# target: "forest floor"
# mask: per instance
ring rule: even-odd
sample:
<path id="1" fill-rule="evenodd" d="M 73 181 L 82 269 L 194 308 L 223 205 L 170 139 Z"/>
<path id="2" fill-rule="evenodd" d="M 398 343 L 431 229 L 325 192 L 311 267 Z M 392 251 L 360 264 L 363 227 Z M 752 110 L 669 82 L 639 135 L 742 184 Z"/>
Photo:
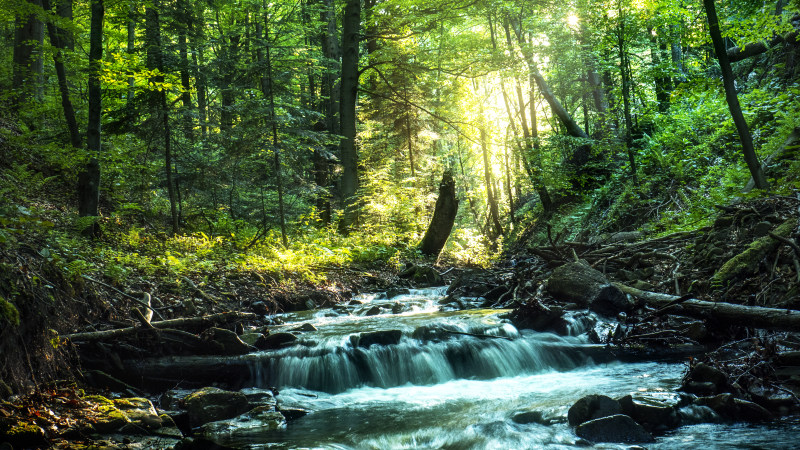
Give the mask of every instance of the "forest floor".
<path id="1" fill-rule="evenodd" d="M 645 296 L 638 296 L 630 308 L 607 320 L 617 325 L 593 336 L 596 342 L 653 355 L 688 346 L 707 350 L 692 357 L 692 369 L 702 362 L 713 369 L 716 382 L 687 372 L 685 387 L 702 395 L 731 394 L 736 398 L 761 404 L 774 416 L 798 411 L 800 360 L 800 328 L 770 327 L 760 330 L 751 327 L 747 316 L 732 319 L 690 309 L 692 301 L 728 302 L 754 308 L 800 309 L 800 249 L 797 245 L 800 200 L 789 197 L 776 197 L 720 207 L 720 216 L 711 227 L 648 239 L 635 232 L 588 237 L 586 242 L 562 242 L 552 238 L 547 246 L 534 246 L 521 242 L 491 269 L 471 269 L 416 262 L 401 270 L 385 264 L 327 268 L 324 282 L 314 283 L 287 276 L 279 282 L 270 275 L 256 271 L 217 272 L 198 277 L 185 276 L 166 283 L 135 276 L 118 283 L 83 275 L 67 279 L 34 241 L 20 243 L 15 252 L 0 251 L 2 292 L 25 292 L 26 302 L 18 306 L 17 317 L 26 317 L 20 326 L 0 330 L 5 358 L 0 409 L 0 441 L 7 439 L 19 447 L 57 446 L 72 448 L 80 442 L 91 442 L 90 434 L 108 420 L 102 401 L 87 395 L 121 391 L 138 397 L 147 393 L 97 369 L 104 363 L 113 374 L 115 362 L 132 357 L 207 353 L 227 354 L 280 345 L 269 341 L 270 315 L 276 312 L 319 308 L 348 302 L 354 293 L 447 284 L 455 306 L 459 296 L 483 297 L 485 307 L 512 308 L 516 325 L 558 332 L 568 311 L 588 307 L 579 300 L 554 295 L 547 282 L 558 266 L 576 261 L 597 271 L 610 282 L 641 292 L 667 294 L 672 301 L 655 305 Z M 167 325 L 175 334 L 162 333 L 160 339 L 141 338 L 148 328 L 173 318 Z M 224 332 L 241 335 L 256 332 L 263 338 L 236 348 L 243 341 Z M 34 388 L 13 382 L 27 379 L 40 382 Z M 217 318 L 192 324 L 190 319 L 205 316 Z M 5 315 L 14 318 L 14 312 L 2 303 Z M 130 333 L 114 335 L 120 329 L 128 329 Z"/>

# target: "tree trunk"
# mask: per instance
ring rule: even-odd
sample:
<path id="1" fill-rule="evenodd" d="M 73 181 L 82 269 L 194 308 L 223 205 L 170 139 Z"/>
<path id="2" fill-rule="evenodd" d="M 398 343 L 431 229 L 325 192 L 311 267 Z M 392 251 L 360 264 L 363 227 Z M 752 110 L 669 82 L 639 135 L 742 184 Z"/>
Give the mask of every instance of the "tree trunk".
<path id="1" fill-rule="evenodd" d="M 99 198 L 99 190 L 101 174 L 99 158 L 101 147 L 101 125 L 102 109 L 101 86 L 100 78 L 102 71 L 102 42 L 104 15 L 104 5 L 103 0 L 94 0 L 91 4 L 90 37 L 88 88 L 88 103 L 87 144 L 88 153 L 92 157 L 78 177 L 79 215 L 83 217 L 88 216 L 98 216 Z M 100 230 L 96 222 L 84 231 L 96 236 Z"/>
<path id="2" fill-rule="evenodd" d="M 272 66 L 271 48 L 269 42 L 269 31 L 265 28 L 264 41 L 266 49 L 266 87 L 262 81 L 262 85 L 268 90 L 268 96 L 270 104 L 270 113 L 273 150 L 273 162 L 278 198 L 278 206 L 279 212 L 278 216 L 281 232 L 283 247 L 288 248 L 288 240 L 285 219 L 284 190 L 282 175 L 282 168 L 280 156 L 280 144 L 277 129 L 277 118 L 275 113 L 274 84 Z"/>
<path id="3" fill-rule="evenodd" d="M 722 72 L 722 77 L 728 105 L 742 144 L 745 161 L 755 182 L 756 189 L 768 189 L 769 187 L 765 176 L 755 152 L 751 133 L 742 112 L 734 83 L 734 78 L 726 50 L 724 42 L 721 36 L 714 0 L 703 0 L 706 12 L 713 44 Z"/>
<path id="4" fill-rule="evenodd" d="M 70 142 L 74 148 L 80 148 L 82 144 L 81 136 L 79 131 L 74 109 L 69 94 L 69 90 L 66 71 L 63 61 L 63 56 L 62 51 L 66 46 L 63 40 L 64 31 L 57 28 L 51 21 L 47 21 L 47 26 L 48 34 L 52 45 L 56 50 L 53 59 L 58 81 L 59 91 L 61 96 L 62 106 L 67 126 L 70 136 Z M 51 8 L 50 0 L 42 0 L 42 7 L 49 12 Z"/>
<path id="5" fill-rule="evenodd" d="M 346 231 L 356 223 L 357 211 L 357 201 L 356 194 L 359 182 L 358 177 L 358 160 L 356 142 L 356 106 L 358 94 L 359 75 L 358 71 L 359 49 L 359 37 L 361 26 L 361 5 L 360 0 L 347 0 L 344 17 L 342 39 L 342 68 L 341 81 L 340 122 L 342 140 L 340 146 L 340 154 L 343 172 L 340 182 L 340 192 L 343 204 L 344 212 L 339 225 L 340 230 Z"/>
<path id="6" fill-rule="evenodd" d="M 490 228 L 493 232 L 492 238 L 501 237 L 504 233 L 499 217 L 499 210 L 497 201 L 494 190 L 494 183 L 488 149 L 488 137 L 485 129 L 485 125 L 482 124 L 480 130 L 480 139 L 484 168 L 484 178 L 487 197 L 487 204 L 489 212 Z M 480 113 L 481 120 L 483 123 L 483 108 L 481 102 Z"/>
<path id="7" fill-rule="evenodd" d="M 675 304 L 681 297 L 671 295 L 640 290 L 617 283 L 613 284 L 625 293 L 641 299 L 651 306 L 658 308 L 670 307 L 665 312 L 673 314 L 678 314 L 703 319 L 708 319 L 724 325 L 733 325 L 771 330 L 800 331 L 800 311 L 772 308 L 747 306 L 722 302 L 711 302 L 691 299 Z"/>
<path id="8" fill-rule="evenodd" d="M 177 234 L 179 230 L 179 223 L 172 165 L 172 143 L 168 109 L 165 89 L 160 88 L 153 93 L 152 103 L 154 123 L 162 125 L 165 156 L 165 171 L 168 197 L 170 205 L 171 226 L 173 234 Z M 157 9 L 158 3 L 152 7 L 146 7 L 146 20 L 145 28 L 147 43 L 147 68 L 158 70 L 160 74 L 164 74 L 163 55 L 161 44 L 160 19 Z M 151 80 L 158 85 L 164 82 L 163 75 L 158 75 Z"/>
<path id="9" fill-rule="evenodd" d="M 458 208 L 459 201 L 456 197 L 455 182 L 451 171 L 449 169 L 444 172 L 439 189 L 439 195 L 436 202 L 433 216 L 426 233 L 420 245 L 420 249 L 423 254 L 435 257 L 440 253 L 446 242 L 451 232 L 454 223 Z"/>
<path id="10" fill-rule="evenodd" d="M 636 184 L 637 173 L 635 157 L 631 147 L 632 143 L 632 131 L 633 125 L 631 113 L 630 90 L 630 85 L 631 81 L 630 76 L 628 56 L 625 44 L 625 19 L 624 12 L 620 3 L 619 11 L 618 40 L 618 49 L 620 73 L 623 102 L 623 112 L 625 123 L 625 145 L 628 158 L 630 174 Z"/>
<path id="11" fill-rule="evenodd" d="M 15 112 L 19 110 L 23 103 L 28 102 L 33 98 L 34 94 L 38 94 L 41 88 L 40 81 L 43 71 L 42 47 L 44 32 L 43 23 L 32 14 L 24 17 L 20 16 L 16 17 L 13 54 L 12 81 L 13 90 L 12 103 L 12 108 Z M 26 0 L 32 5 L 41 6 L 40 0 Z"/>

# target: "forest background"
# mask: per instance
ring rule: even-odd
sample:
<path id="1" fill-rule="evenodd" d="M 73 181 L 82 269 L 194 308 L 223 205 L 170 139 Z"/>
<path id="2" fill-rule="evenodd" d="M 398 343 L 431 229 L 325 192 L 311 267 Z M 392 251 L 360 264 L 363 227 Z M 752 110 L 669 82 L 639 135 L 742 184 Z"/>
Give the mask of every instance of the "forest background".
<path id="1" fill-rule="evenodd" d="M 485 267 L 516 248 L 562 240 L 586 240 L 603 232 L 638 231 L 652 236 L 699 228 L 714 221 L 716 205 L 763 195 L 793 195 L 800 185 L 797 145 L 788 145 L 800 124 L 798 1 L 687 2 L 682 0 L 546 1 L 378 0 L 214 1 L 2 0 L 0 78 L 0 244 L 2 251 L 0 318 L 4 339 L 49 327 L 42 316 L 63 298 L 79 297 L 89 278 L 117 287 L 148 283 L 184 285 L 188 276 L 200 285 L 241 272 L 257 272 L 265 286 L 326 285 L 331 272 L 367 264 L 401 270 L 406 262 L 423 258 L 419 243 L 431 219 L 443 176 L 452 175 L 460 207 L 439 263 Z M 746 133 L 737 120 L 733 100 L 740 105 Z M 714 22 L 711 9 L 718 18 L 719 40 L 713 43 Z M 733 67 L 728 75 L 719 48 Z M 747 165 L 748 133 L 753 154 Z"/>

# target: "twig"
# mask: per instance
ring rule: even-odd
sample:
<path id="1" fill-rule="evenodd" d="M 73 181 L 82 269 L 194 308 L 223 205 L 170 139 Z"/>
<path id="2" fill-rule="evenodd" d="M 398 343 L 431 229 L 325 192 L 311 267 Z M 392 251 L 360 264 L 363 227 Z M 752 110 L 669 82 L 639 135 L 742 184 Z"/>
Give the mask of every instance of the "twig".
<path id="1" fill-rule="evenodd" d="M 103 286 L 141 305 L 154 312 L 159 318 L 163 320 L 164 318 L 161 314 L 148 304 L 143 301 L 101 281 L 97 280 L 86 275 L 80 275 L 86 280 L 94 282 Z"/>

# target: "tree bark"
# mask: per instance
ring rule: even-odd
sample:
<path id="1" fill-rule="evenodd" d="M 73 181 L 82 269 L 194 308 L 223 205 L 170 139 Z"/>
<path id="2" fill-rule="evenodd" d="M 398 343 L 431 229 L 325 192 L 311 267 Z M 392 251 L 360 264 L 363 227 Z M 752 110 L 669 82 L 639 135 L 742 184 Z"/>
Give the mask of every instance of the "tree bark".
<path id="1" fill-rule="evenodd" d="M 456 197 L 455 182 L 451 171 L 449 169 L 444 172 L 441 183 L 439 187 L 439 195 L 436 202 L 433 216 L 426 232 L 420 244 L 420 249 L 423 254 L 435 257 L 440 253 L 450 235 L 457 213 L 459 201 Z"/>
<path id="2" fill-rule="evenodd" d="M 360 0 L 347 0 L 344 16 L 342 39 L 342 60 L 340 114 L 340 123 L 342 140 L 340 146 L 340 154 L 343 172 L 340 182 L 340 192 L 343 204 L 344 212 L 339 225 L 340 230 L 346 231 L 356 223 L 357 212 L 358 208 L 356 195 L 359 183 L 358 176 L 358 159 L 356 143 L 356 106 L 358 94 L 359 75 L 358 71 L 359 51 L 359 37 L 361 26 L 361 5 Z"/>
<path id="3" fill-rule="evenodd" d="M 87 146 L 88 152 L 91 157 L 84 170 L 78 176 L 79 215 L 83 217 L 90 216 L 98 216 L 100 178 L 101 180 L 101 168 L 99 160 L 101 149 L 101 126 L 102 108 L 101 85 L 100 79 L 102 68 L 102 42 L 104 15 L 105 11 L 103 0 L 94 0 L 91 4 L 90 37 L 88 88 L 88 101 Z M 100 231 L 96 221 L 90 228 L 84 231 L 95 235 Z"/>
<path id="4" fill-rule="evenodd" d="M 722 78 L 726 96 L 726 100 L 741 141 L 745 161 L 755 182 L 756 189 L 768 189 L 769 186 L 754 149 L 752 136 L 741 109 L 734 83 L 734 77 L 723 40 L 721 36 L 714 0 L 703 0 L 706 12 L 713 44 L 722 72 Z"/>
<path id="5" fill-rule="evenodd" d="M 12 108 L 15 112 L 19 110 L 23 103 L 30 101 L 34 94 L 40 90 L 39 84 L 43 69 L 42 48 L 44 25 L 32 14 L 24 17 L 20 16 L 16 17 L 13 54 L 12 81 L 13 90 L 12 103 Z M 40 0 L 26 0 L 32 5 L 41 6 Z"/>
<path id="6" fill-rule="evenodd" d="M 268 29 L 265 29 L 264 39 L 266 50 L 266 64 L 267 68 L 266 87 L 268 91 L 270 106 L 270 112 L 273 149 L 273 162 L 278 198 L 278 204 L 279 212 L 278 216 L 283 246 L 288 249 L 288 240 L 285 219 L 284 190 L 282 175 L 282 168 L 280 154 L 280 144 L 277 129 L 277 117 L 275 113 L 275 98 L 272 65 L 271 49 L 269 43 L 269 34 Z"/>
<path id="7" fill-rule="evenodd" d="M 177 234 L 179 230 L 179 223 L 175 188 L 173 176 L 172 159 L 172 141 L 168 109 L 165 89 L 160 87 L 153 94 L 153 111 L 154 123 L 162 124 L 165 158 L 165 171 L 168 197 L 170 205 L 171 228 L 173 234 Z M 157 9 L 158 3 L 152 7 L 147 7 L 145 13 L 146 17 L 147 63 L 149 68 L 158 70 L 160 74 L 164 74 L 163 53 L 161 46 L 160 18 Z M 163 75 L 158 75 L 151 80 L 158 85 L 164 82 Z"/>
<path id="8" fill-rule="evenodd" d="M 81 136 L 79 131 L 74 109 L 69 94 L 69 90 L 66 71 L 63 61 L 63 56 L 62 51 L 66 46 L 63 37 L 65 32 L 54 25 L 51 21 L 47 21 L 47 26 L 48 34 L 52 45 L 56 50 L 53 59 L 58 81 L 59 90 L 61 97 L 62 107 L 70 137 L 70 142 L 74 148 L 80 148 L 82 144 Z M 51 8 L 50 0 L 41 0 L 43 9 L 49 12 Z"/>
<path id="9" fill-rule="evenodd" d="M 755 307 L 719 302 L 712 302 L 697 300 L 686 300 L 677 305 L 671 306 L 665 312 L 704 319 L 709 319 L 723 324 L 766 329 L 771 330 L 800 331 L 800 311 L 761 307 Z M 665 294 L 639 290 L 619 283 L 614 283 L 619 289 L 628 294 L 641 299 L 653 307 L 661 308 L 666 307 L 682 297 Z"/>

